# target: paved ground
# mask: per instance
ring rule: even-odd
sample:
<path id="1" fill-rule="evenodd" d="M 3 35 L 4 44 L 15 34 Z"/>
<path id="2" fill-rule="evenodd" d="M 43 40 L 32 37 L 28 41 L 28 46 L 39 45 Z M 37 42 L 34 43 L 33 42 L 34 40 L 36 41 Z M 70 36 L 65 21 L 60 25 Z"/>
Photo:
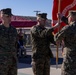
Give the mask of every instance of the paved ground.
<path id="1" fill-rule="evenodd" d="M 33 75 L 32 68 L 29 64 L 26 64 L 18 63 L 18 75 Z M 50 69 L 51 67 L 50 71 L 50 75 L 61 75 L 61 68 L 60 70 L 61 65 L 58 65 L 58 68 L 56 70 L 56 65 L 51 65 Z M 27 66 L 27 67 L 26 68 L 26 66 Z"/>
<path id="2" fill-rule="evenodd" d="M 30 64 L 26 63 L 28 64 L 24 63 L 18 63 L 18 75 L 33 75 L 31 64 Z M 61 63 L 60 65 L 59 63 L 58 68 L 56 68 L 56 65 L 51 65 L 50 68 L 50 75 L 61 75 Z M 52 48 L 54 47 L 51 48 L 55 57 L 56 57 L 56 47 Z M 32 53 L 30 48 L 27 48 L 27 55 L 31 55 Z M 59 58 L 62 58 L 61 49 L 60 47 L 58 52 Z"/>

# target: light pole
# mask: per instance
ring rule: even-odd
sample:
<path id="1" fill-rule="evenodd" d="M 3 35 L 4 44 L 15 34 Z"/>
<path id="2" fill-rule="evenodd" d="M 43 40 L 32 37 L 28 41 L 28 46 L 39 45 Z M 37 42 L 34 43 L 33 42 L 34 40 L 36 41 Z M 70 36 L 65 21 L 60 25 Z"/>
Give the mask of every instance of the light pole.
<path id="1" fill-rule="evenodd" d="M 36 10 L 38 11 L 33 11 L 36 12 L 36 17 L 38 13 L 38 12 L 42 12 L 40 11 Z"/>

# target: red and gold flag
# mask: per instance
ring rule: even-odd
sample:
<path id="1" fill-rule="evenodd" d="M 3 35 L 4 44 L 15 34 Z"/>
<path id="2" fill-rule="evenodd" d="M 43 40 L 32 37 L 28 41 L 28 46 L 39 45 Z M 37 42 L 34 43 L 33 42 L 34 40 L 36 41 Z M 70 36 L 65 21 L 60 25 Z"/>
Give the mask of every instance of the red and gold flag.
<path id="1" fill-rule="evenodd" d="M 57 6 L 59 6 L 58 3 L 59 5 L 59 0 L 54 0 L 53 3 L 52 16 L 52 23 L 53 27 L 58 21 L 57 14 L 58 12 L 62 13 L 65 17 L 66 15 L 67 17 L 69 10 L 76 10 L 76 0 L 60 0 L 60 7 Z M 60 30 L 64 25 L 65 27 L 65 23 L 62 22 L 59 28 L 60 29 L 57 28 L 54 32 L 54 33 L 58 32 L 59 29 Z M 57 10 L 61 9 L 60 10 L 60 11 Z"/>

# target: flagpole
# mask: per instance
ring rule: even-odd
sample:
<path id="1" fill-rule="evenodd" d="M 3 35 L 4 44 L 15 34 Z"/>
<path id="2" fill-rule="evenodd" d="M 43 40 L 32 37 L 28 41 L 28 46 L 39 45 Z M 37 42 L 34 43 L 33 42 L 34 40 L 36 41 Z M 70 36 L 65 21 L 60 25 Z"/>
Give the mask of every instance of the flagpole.
<path id="1" fill-rule="evenodd" d="M 57 47 L 56 58 L 56 70 L 58 67 L 58 45 L 57 43 Z M 61 4 L 60 0 L 57 1 L 59 1 L 58 4 L 58 13 L 60 13 L 60 2 Z M 60 18 L 58 18 L 58 24 L 60 24 Z M 58 31 L 59 33 L 59 29 L 58 27 Z"/>

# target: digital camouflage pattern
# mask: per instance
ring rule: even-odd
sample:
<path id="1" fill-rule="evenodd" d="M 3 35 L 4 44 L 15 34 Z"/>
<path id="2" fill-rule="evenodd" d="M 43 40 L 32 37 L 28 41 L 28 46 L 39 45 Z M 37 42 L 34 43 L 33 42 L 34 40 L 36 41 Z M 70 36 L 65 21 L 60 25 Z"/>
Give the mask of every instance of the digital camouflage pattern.
<path id="1" fill-rule="evenodd" d="M 50 49 L 50 43 L 54 43 L 55 44 L 54 38 L 52 37 L 54 37 L 52 33 L 53 29 L 52 28 L 50 29 L 43 28 L 37 25 L 36 25 L 32 27 L 31 30 L 31 34 L 32 48 L 32 54 L 33 52 L 32 59 L 32 66 L 34 74 L 35 75 L 50 75 L 50 57 L 53 57 L 52 53 Z"/>
<path id="2" fill-rule="evenodd" d="M 61 71 L 62 74 L 60 75 L 76 75 L 76 22 L 72 22 L 71 24 L 66 26 L 63 28 L 62 29 L 60 32 L 55 35 L 55 39 L 56 41 L 61 40 L 63 39 L 64 41 L 65 46 L 63 52 L 63 62 L 62 66 Z"/>
<path id="3" fill-rule="evenodd" d="M 17 59 L 16 55 L 17 51 L 16 53 L 15 43 L 16 41 L 17 32 L 15 28 L 11 26 L 8 28 L 7 29 L 4 25 L 0 25 L 0 75 L 17 75 Z"/>

